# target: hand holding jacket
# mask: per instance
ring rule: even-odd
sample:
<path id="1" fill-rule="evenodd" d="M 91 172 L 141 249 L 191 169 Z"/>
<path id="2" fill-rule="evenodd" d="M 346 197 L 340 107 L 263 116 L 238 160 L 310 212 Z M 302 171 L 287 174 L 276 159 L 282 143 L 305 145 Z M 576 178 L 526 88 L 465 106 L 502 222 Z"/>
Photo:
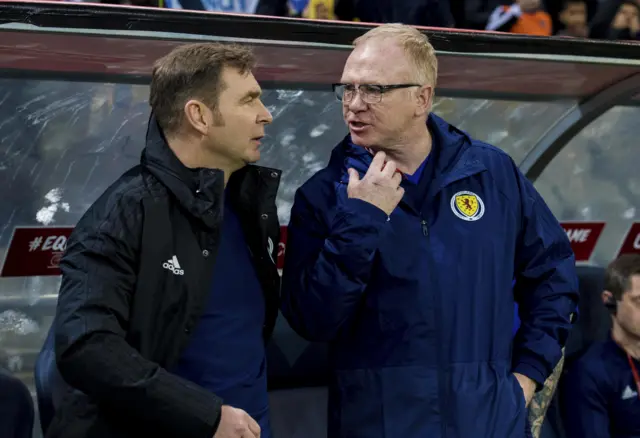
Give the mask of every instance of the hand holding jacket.
<path id="1" fill-rule="evenodd" d="M 385 162 L 385 152 L 376 153 L 368 170 L 364 177 L 360 180 L 358 172 L 354 169 L 349 169 L 349 181 L 347 189 L 349 197 L 363 200 L 381 209 L 388 215 L 392 213 L 404 195 L 404 189 L 399 186 L 402 178 L 400 173 L 396 171 L 396 165 L 393 161 Z"/>

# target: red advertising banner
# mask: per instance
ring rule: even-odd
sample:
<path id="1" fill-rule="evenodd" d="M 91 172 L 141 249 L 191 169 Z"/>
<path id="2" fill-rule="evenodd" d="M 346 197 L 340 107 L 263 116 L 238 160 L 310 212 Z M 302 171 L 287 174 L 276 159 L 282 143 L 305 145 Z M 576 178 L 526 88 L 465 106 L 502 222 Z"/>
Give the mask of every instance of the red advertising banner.
<path id="1" fill-rule="evenodd" d="M 286 248 L 287 234 L 287 226 L 280 226 L 280 239 L 276 264 L 278 269 L 283 269 L 284 265 L 284 260 Z"/>
<path id="2" fill-rule="evenodd" d="M 9 245 L 0 277 L 45 276 L 51 276 L 60 275 L 59 262 L 66 247 L 67 240 L 74 227 L 16 227 Z M 605 225 L 605 222 L 563 222 L 562 226 L 570 240 L 577 261 L 582 262 L 589 260 Z M 623 243 L 619 253 L 640 252 L 640 223 L 634 223 Z M 279 270 L 283 268 L 286 249 L 287 235 L 287 226 L 280 226 L 281 235 L 276 263 Z"/>
<path id="3" fill-rule="evenodd" d="M 10 242 L 0 277 L 48 276 L 60 275 L 59 263 L 66 247 L 67 240 L 74 227 L 16 227 Z"/>
<path id="4" fill-rule="evenodd" d="M 569 239 L 577 262 L 585 262 L 589 261 L 599 238 L 605 226 L 605 222 L 563 222 L 561 224 Z"/>
<path id="5" fill-rule="evenodd" d="M 623 242 L 618 255 L 634 253 L 636 254 L 640 254 L 640 222 L 636 222 L 632 224 L 632 225 Z"/>

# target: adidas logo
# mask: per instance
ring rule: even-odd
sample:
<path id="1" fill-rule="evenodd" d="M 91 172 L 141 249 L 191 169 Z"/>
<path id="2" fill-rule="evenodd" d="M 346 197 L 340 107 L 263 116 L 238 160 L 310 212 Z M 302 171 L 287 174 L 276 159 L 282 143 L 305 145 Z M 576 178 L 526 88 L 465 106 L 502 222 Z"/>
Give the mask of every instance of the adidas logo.
<path id="1" fill-rule="evenodd" d="M 639 395 L 638 394 L 635 390 L 634 392 L 628 384 L 622 394 L 622 400 L 626 400 L 637 397 Z"/>
<path id="2" fill-rule="evenodd" d="M 162 267 L 170 271 L 175 275 L 184 275 L 184 271 L 181 267 L 178 261 L 177 256 L 174 255 L 172 258 L 162 264 Z"/>

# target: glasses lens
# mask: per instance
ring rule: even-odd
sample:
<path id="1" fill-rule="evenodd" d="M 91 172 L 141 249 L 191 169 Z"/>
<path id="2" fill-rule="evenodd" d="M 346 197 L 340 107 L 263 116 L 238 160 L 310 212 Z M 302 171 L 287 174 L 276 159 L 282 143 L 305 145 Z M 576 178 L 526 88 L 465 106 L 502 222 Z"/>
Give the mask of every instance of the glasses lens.
<path id="1" fill-rule="evenodd" d="M 360 88 L 363 100 L 368 103 L 376 103 L 380 102 L 382 95 L 382 90 L 378 87 L 374 85 L 362 85 Z"/>

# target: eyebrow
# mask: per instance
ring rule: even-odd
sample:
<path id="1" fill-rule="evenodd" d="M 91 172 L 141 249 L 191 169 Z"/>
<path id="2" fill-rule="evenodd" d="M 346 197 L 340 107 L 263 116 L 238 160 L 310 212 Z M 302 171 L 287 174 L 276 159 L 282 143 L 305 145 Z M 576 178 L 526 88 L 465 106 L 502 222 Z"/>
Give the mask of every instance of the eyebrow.
<path id="1" fill-rule="evenodd" d="M 243 95 L 241 99 L 243 101 L 247 99 L 253 100 L 254 99 L 258 98 L 262 95 L 262 91 L 260 90 L 250 90 L 250 91 Z"/>

